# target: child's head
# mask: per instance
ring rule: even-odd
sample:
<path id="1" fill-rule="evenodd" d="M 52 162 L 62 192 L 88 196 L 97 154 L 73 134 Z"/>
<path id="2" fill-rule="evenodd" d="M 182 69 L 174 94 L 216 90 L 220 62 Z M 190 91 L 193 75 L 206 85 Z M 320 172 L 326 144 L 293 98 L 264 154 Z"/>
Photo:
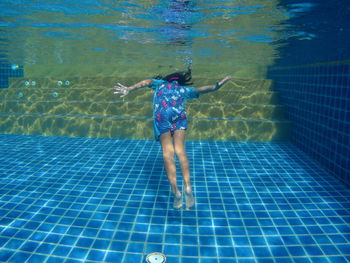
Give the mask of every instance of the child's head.
<path id="1" fill-rule="evenodd" d="M 177 72 L 170 74 L 164 77 L 163 77 L 160 75 L 159 75 L 154 78 L 159 79 L 161 79 L 168 82 L 177 81 L 181 86 L 185 86 L 193 84 L 194 83 L 190 82 L 192 78 L 191 73 L 191 69 L 189 68 L 188 67 L 187 71 Z"/>

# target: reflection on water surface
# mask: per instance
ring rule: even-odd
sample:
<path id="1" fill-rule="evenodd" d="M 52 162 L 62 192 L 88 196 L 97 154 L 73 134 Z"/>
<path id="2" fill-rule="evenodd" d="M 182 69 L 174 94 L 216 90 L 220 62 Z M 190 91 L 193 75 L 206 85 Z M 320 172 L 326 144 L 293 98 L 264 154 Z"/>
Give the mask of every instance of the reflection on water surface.
<path id="1" fill-rule="evenodd" d="M 67 1 L 37 1 L 24 4 L 16 1 L 7 1 L 0 3 L 2 15 L 0 26 L 5 41 L 0 41 L 0 49 L 13 63 L 38 66 L 55 65 L 64 65 L 67 72 L 74 71 L 79 72 L 82 64 L 99 65 L 110 75 L 122 72 L 129 74 L 142 68 L 142 73 L 173 70 L 192 63 L 198 72 L 221 72 L 221 70 L 235 72 L 237 77 L 252 76 L 263 77 L 266 66 L 271 64 L 278 55 L 277 49 L 281 35 L 282 23 L 288 19 L 288 13 L 278 5 L 278 0 L 261 1 L 255 0 L 227 1 L 188 1 L 172 0 L 150 1 L 113 1 L 109 0 Z M 30 68 L 25 72 L 30 75 L 35 74 L 35 70 Z"/>

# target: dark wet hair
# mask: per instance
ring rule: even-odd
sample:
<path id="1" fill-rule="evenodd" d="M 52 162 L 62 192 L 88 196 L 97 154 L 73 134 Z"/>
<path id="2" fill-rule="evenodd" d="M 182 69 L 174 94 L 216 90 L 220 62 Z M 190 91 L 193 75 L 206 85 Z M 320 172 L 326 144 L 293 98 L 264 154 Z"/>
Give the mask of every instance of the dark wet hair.
<path id="1" fill-rule="evenodd" d="M 163 76 L 159 75 L 153 78 L 157 79 L 161 79 L 168 82 L 176 81 L 182 86 L 192 85 L 194 83 L 190 82 L 192 78 L 191 72 L 191 68 L 188 68 L 187 71 L 176 72 L 165 76 L 166 77 L 161 77 Z"/>

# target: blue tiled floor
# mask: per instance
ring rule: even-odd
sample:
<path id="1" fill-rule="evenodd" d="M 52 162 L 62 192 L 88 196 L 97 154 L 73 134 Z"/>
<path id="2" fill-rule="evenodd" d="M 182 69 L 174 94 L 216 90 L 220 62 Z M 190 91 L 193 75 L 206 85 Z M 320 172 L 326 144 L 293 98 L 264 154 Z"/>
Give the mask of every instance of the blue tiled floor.
<path id="1" fill-rule="evenodd" d="M 143 263 L 147 254 L 155 251 L 167 254 L 167 263 L 175 263 L 282 262 L 348 262 L 350 258 L 350 190 L 321 169 L 311 160 L 290 143 L 255 143 L 187 142 L 187 150 L 191 166 L 192 179 L 197 205 L 192 211 L 177 211 L 172 208 L 172 198 L 163 166 L 160 145 L 153 141 L 74 138 L 12 135 L 0 135 L 0 260 L 7 262 L 114 262 Z"/>

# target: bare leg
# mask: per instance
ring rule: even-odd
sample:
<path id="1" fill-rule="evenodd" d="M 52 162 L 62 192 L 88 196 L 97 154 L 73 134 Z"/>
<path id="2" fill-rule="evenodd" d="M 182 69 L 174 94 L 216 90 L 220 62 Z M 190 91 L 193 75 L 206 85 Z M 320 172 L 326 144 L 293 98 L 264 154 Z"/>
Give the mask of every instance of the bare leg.
<path id="1" fill-rule="evenodd" d="M 174 208 L 181 208 L 182 206 L 181 192 L 179 190 L 177 184 L 176 172 L 176 168 L 174 160 L 174 147 L 171 136 L 170 132 L 169 132 L 162 134 L 160 137 L 160 141 L 162 146 L 163 156 L 164 163 L 167 174 L 168 179 L 170 183 L 172 191 L 174 195 L 174 205 L 173 203 Z"/>
<path id="2" fill-rule="evenodd" d="M 190 180 L 189 163 L 185 148 L 185 143 L 184 145 L 185 137 L 185 130 L 175 130 L 174 135 L 174 146 L 175 152 L 179 160 L 183 178 L 184 182 L 184 187 L 186 203 L 186 208 L 189 209 L 195 204 L 195 202 L 192 191 Z"/>

